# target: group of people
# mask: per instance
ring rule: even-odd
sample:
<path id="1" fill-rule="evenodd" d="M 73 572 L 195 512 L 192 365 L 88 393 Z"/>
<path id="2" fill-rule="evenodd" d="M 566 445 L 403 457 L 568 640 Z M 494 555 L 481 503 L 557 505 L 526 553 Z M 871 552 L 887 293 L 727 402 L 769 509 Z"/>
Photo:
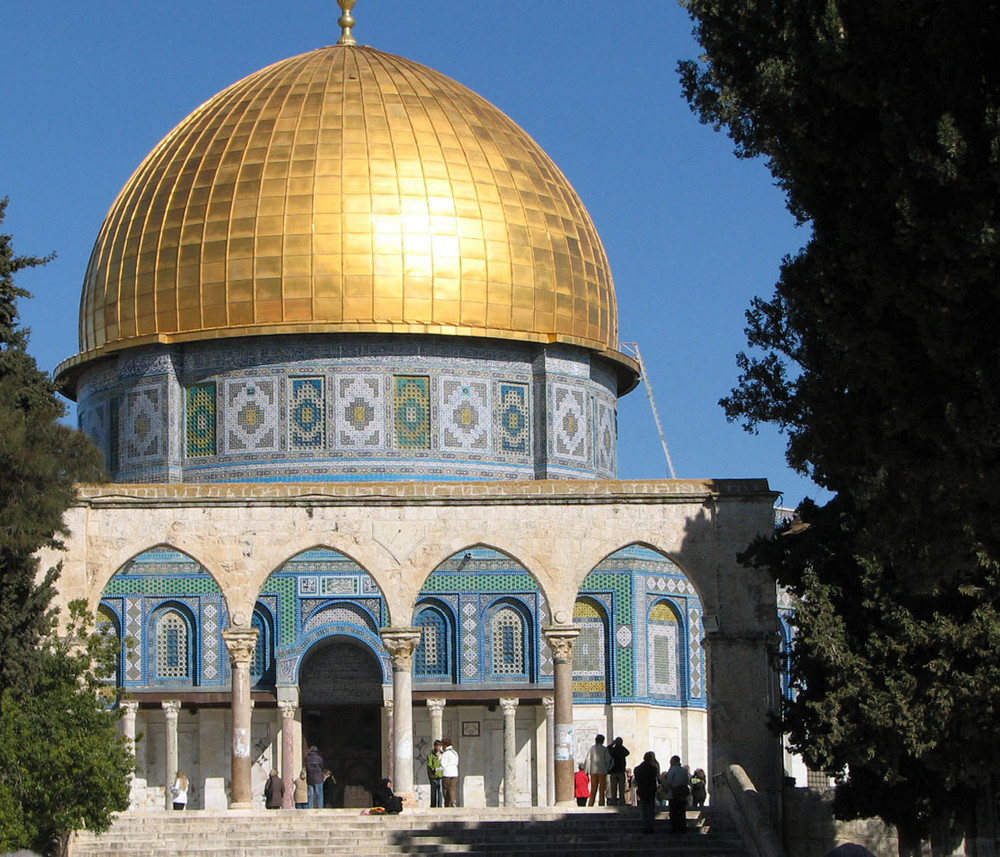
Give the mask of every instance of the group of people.
<path id="1" fill-rule="evenodd" d="M 304 766 L 294 784 L 294 806 L 298 809 L 335 807 L 337 781 L 331 770 L 325 766 L 317 746 L 309 746 Z M 457 792 L 459 757 L 449 738 L 436 741 L 427 761 L 427 770 L 431 788 L 431 807 L 453 807 L 458 805 Z M 397 813 L 402 811 L 403 796 L 394 795 L 391 778 L 383 778 L 373 793 L 373 805 L 388 813 Z M 264 789 L 265 806 L 269 809 L 282 808 L 285 785 L 277 770 L 272 770 Z M 179 771 L 174 790 L 175 808 L 182 808 L 186 801 L 187 780 Z M 182 779 L 184 792 L 176 791 Z"/>
<path id="2" fill-rule="evenodd" d="M 624 745 L 621 737 L 616 737 L 609 746 L 605 746 L 605 736 L 599 733 L 595 739 L 595 743 L 588 752 L 586 760 L 579 764 L 575 782 L 575 795 L 579 806 L 594 806 L 596 801 L 599 806 L 624 806 L 629 802 L 627 794 L 629 769 L 625 761 L 630 752 Z"/>
<path id="3" fill-rule="evenodd" d="M 659 805 L 666 804 L 668 808 L 671 832 L 682 833 L 687 829 L 686 814 L 689 803 L 695 808 L 703 808 L 707 797 L 706 773 L 700 768 L 691 773 L 676 755 L 671 757 L 668 769 L 662 772 L 653 751 L 646 752 L 641 763 L 633 769 L 627 767 L 626 760 L 630 753 L 620 737 L 616 737 L 609 746 L 605 746 L 605 735 L 598 734 L 584 761 L 579 763 L 575 778 L 575 795 L 578 806 L 620 806 L 637 802 L 640 809 L 643 833 L 652 833 L 656 810 Z"/>
<path id="4" fill-rule="evenodd" d="M 426 766 L 430 789 L 430 807 L 458 807 L 457 795 L 459 756 L 449 737 L 434 741 L 432 750 L 428 757 Z"/>

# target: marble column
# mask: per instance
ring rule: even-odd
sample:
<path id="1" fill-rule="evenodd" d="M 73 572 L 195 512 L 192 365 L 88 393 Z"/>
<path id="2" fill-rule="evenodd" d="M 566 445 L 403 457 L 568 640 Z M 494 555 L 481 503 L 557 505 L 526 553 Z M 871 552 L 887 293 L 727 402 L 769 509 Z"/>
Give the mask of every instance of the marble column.
<path id="1" fill-rule="evenodd" d="M 516 713 L 519 702 L 519 698 L 500 698 L 499 702 L 503 713 L 504 723 L 503 731 L 504 783 L 504 807 L 516 807 L 517 791 L 517 776 Z"/>
<path id="2" fill-rule="evenodd" d="M 121 718 L 122 732 L 125 739 L 127 748 L 133 757 L 132 769 L 129 775 L 129 809 L 134 809 L 136 806 L 135 785 L 136 724 L 136 716 L 139 705 L 138 701 L 124 701 L 119 704 L 123 713 Z"/>
<path id="3" fill-rule="evenodd" d="M 178 733 L 177 729 L 178 717 L 181 704 L 180 700 L 165 700 L 160 703 L 164 711 L 166 723 L 166 763 L 165 808 L 172 809 L 173 799 L 170 789 L 174 783 L 179 766 L 178 757 Z"/>
<path id="4" fill-rule="evenodd" d="M 572 670 L 573 645 L 580 632 L 580 628 L 573 625 L 553 625 L 543 629 L 543 634 L 550 647 L 553 659 L 555 732 L 554 751 L 555 805 L 566 806 L 575 805 L 574 788 L 574 742 Z"/>
<path id="5" fill-rule="evenodd" d="M 222 634 L 228 650 L 232 668 L 232 693 L 231 697 L 232 729 L 231 809 L 253 809 L 251 777 L 251 739 L 252 705 L 250 673 L 250 662 L 253 656 L 258 633 L 257 629 L 237 626 L 223 630 Z"/>
<path id="6" fill-rule="evenodd" d="M 421 629 L 409 627 L 392 627 L 382 629 L 381 636 L 384 644 L 391 657 L 393 673 L 393 721 L 394 791 L 411 799 L 414 793 L 412 703 L 412 655 L 421 639 Z"/>
<path id="7" fill-rule="evenodd" d="M 545 712 L 546 734 L 546 803 L 550 806 L 555 805 L 555 758 L 554 749 L 555 725 L 554 716 L 555 702 L 553 697 L 543 697 L 542 702 Z"/>
<path id="8" fill-rule="evenodd" d="M 426 703 L 430 720 L 430 734 L 431 742 L 439 740 L 443 737 L 443 711 L 446 705 L 447 700 L 442 698 L 427 698 Z"/>
<path id="9" fill-rule="evenodd" d="M 282 804 L 282 809 L 294 809 L 294 788 L 296 777 L 294 747 L 294 731 L 296 727 L 296 720 L 297 706 L 295 702 L 286 700 L 279 700 L 278 705 L 282 718 L 281 732 L 282 736 L 281 774 L 285 787 Z"/>

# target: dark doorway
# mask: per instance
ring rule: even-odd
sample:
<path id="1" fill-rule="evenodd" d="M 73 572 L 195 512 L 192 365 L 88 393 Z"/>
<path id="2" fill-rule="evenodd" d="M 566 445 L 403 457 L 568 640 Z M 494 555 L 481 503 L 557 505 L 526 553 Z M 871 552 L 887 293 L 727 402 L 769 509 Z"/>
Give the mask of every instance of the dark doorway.
<path id="1" fill-rule="evenodd" d="M 317 645 L 305 658 L 300 674 L 300 704 L 303 710 L 304 746 L 316 745 L 338 782 L 334 792 L 334 805 L 341 807 L 371 807 L 373 790 L 382 776 L 381 718 L 382 698 L 382 672 L 376 657 L 369 647 L 349 637 L 331 637 Z"/>

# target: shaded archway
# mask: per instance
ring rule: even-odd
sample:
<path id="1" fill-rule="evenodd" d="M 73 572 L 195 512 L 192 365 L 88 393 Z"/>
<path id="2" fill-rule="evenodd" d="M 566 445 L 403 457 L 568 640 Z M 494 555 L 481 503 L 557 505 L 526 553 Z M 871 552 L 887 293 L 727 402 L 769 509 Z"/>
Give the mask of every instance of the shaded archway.
<path id="1" fill-rule="evenodd" d="M 381 708 L 383 703 L 382 668 L 374 652 L 362 642 L 351 637 L 338 635 L 326 638 L 312 648 L 303 659 L 299 675 L 300 702 L 303 714 L 303 738 L 305 747 L 315 745 L 337 780 L 333 802 L 334 806 L 359 807 L 370 806 L 372 789 L 382 774 Z"/>

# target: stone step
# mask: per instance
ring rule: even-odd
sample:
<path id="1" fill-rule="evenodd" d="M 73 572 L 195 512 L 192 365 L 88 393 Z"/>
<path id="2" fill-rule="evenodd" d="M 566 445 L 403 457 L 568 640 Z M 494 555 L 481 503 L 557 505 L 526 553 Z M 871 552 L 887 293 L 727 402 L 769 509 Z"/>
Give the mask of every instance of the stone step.
<path id="1" fill-rule="evenodd" d="M 480 854 L 492 857 L 507 854 L 525 857 L 550 854 L 554 848 L 572 852 L 575 857 L 612 857 L 619 854 L 660 854 L 667 846 L 682 857 L 746 857 L 747 851 L 727 818 L 714 812 L 689 813 L 689 835 L 670 836 L 663 812 L 656 835 L 642 836 L 636 808 L 579 809 L 527 808 L 460 808 L 444 810 L 413 809 L 396 816 L 364 816 L 357 810 L 304 810 L 253 812 L 190 811 L 122 814 L 105 835 L 77 834 L 71 846 L 71 857 L 176 857 L 180 855 L 230 857 L 331 857 L 336 854 L 363 857 L 391 854 Z"/>

